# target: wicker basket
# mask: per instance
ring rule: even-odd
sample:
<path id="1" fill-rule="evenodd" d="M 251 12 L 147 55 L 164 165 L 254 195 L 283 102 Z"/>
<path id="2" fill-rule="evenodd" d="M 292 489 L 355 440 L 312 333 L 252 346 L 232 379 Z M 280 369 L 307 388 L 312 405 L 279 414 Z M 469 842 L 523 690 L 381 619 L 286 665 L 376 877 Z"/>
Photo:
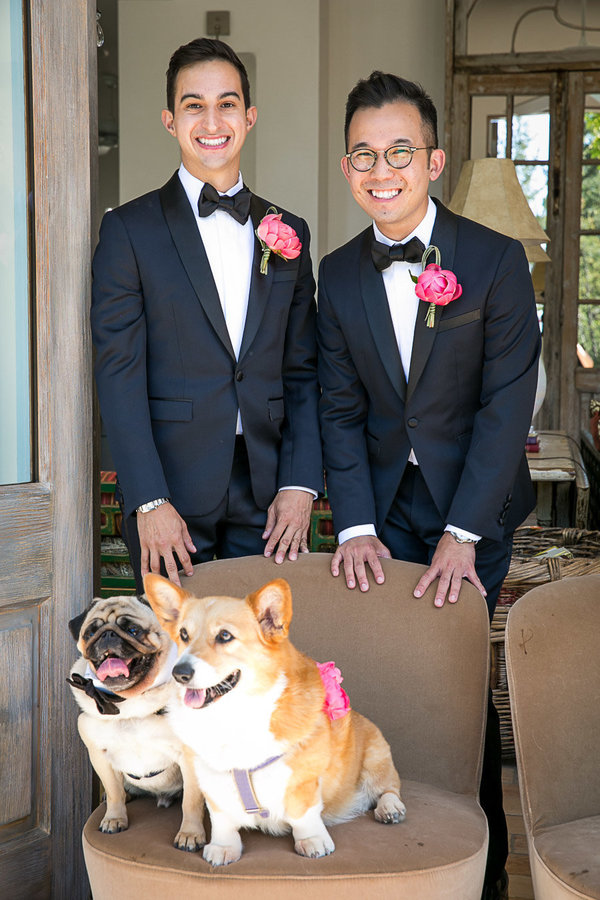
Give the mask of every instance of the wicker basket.
<path id="1" fill-rule="evenodd" d="M 510 568 L 501 590 L 491 626 L 491 683 L 494 702 L 499 713 L 502 742 L 502 754 L 504 759 L 514 759 L 515 752 L 505 664 L 505 629 L 509 611 L 514 602 L 533 587 L 565 578 L 588 574 L 600 573 L 600 531 L 587 531 L 570 528 L 564 529 L 533 526 L 519 528 L 515 533 Z M 569 553 L 565 556 L 541 557 L 536 554 L 558 551 Z"/>

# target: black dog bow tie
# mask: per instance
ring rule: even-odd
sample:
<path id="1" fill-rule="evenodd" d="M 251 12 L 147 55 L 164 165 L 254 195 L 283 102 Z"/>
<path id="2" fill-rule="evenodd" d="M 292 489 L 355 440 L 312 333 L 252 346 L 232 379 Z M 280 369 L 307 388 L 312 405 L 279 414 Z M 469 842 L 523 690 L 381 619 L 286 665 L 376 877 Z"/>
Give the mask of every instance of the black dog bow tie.
<path id="1" fill-rule="evenodd" d="M 378 271 L 382 271 L 388 268 L 393 262 L 400 261 L 411 263 L 416 263 L 421 261 L 425 248 L 423 243 L 416 237 L 414 237 L 405 244 L 396 244 L 391 246 L 375 240 L 372 242 L 371 251 L 373 262 Z"/>
<path id="2" fill-rule="evenodd" d="M 99 713 L 103 715 L 119 715 L 119 710 L 116 704 L 123 702 L 126 698 L 117 696 L 115 694 L 102 691 L 95 687 L 91 679 L 85 678 L 77 673 L 73 673 L 72 678 L 66 678 L 67 682 L 76 688 L 84 691 L 86 695 L 95 701 Z"/>
<path id="3" fill-rule="evenodd" d="M 251 193 L 248 188 L 244 187 L 233 196 L 220 195 L 211 184 L 205 183 L 199 198 L 198 206 L 199 216 L 204 217 L 210 216 L 215 210 L 220 209 L 227 212 L 238 222 L 243 225 L 248 219 L 250 211 Z"/>

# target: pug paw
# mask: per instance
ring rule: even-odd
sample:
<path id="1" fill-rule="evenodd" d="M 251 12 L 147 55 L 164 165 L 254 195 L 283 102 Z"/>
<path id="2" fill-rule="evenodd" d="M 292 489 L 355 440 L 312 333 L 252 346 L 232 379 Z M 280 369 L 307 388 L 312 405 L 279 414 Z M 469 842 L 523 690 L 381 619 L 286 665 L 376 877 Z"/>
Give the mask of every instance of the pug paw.
<path id="1" fill-rule="evenodd" d="M 102 820 L 99 829 L 101 832 L 111 834 L 121 832 L 128 829 L 128 821 L 126 816 L 120 817 L 113 817 L 105 816 Z"/>
<path id="2" fill-rule="evenodd" d="M 374 814 L 376 820 L 384 824 L 397 824 L 405 820 L 406 814 L 406 808 L 397 794 L 390 792 L 382 794 L 375 809 Z"/>
<path id="3" fill-rule="evenodd" d="M 191 833 L 182 831 L 178 832 L 174 840 L 174 847 L 180 850 L 188 852 L 196 852 L 202 849 L 207 841 L 203 830 L 200 832 Z"/>

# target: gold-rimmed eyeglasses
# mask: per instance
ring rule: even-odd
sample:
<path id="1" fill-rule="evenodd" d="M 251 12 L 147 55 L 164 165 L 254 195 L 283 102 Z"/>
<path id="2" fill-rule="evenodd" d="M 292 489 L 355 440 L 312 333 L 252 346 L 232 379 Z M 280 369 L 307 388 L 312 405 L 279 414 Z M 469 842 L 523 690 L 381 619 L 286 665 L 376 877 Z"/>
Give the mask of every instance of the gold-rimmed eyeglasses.
<path id="1" fill-rule="evenodd" d="M 414 153 L 418 150 L 432 150 L 436 148 L 432 147 L 413 147 L 402 145 L 394 145 L 383 151 L 378 151 L 368 148 L 360 148 L 344 155 L 356 171 L 363 172 L 367 172 L 375 166 L 379 153 L 381 153 L 386 161 L 392 168 L 399 169 L 405 168 L 411 163 Z"/>

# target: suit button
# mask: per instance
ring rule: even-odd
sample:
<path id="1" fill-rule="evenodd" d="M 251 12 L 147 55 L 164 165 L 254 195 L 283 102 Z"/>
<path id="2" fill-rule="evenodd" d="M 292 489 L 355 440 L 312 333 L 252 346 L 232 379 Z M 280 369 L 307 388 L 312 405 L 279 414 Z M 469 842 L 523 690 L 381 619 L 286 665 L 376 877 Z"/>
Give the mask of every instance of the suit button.
<path id="1" fill-rule="evenodd" d="M 237 382 L 241 382 L 243 380 L 244 376 L 243 372 L 241 371 L 237 371 L 235 375 L 235 379 Z"/>
<path id="2" fill-rule="evenodd" d="M 414 428 L 418 426 L 419 422 L 418 418 L 412 417 L 410 418 L 409 418 L 407 423 L 409 427 Z"/>

